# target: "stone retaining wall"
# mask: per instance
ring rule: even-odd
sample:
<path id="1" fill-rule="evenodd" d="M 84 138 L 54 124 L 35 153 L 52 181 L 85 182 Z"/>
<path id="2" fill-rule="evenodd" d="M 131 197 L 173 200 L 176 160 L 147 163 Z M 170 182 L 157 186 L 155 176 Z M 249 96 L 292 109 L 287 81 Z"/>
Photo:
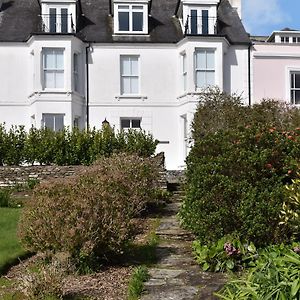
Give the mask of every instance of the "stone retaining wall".
<path id="1" fill-rule="evenodd" d="M 8 166 L 4 167 L 0 167 L 0 186 L 9 186 L 17 184 L 22 184 L 27 182 L 31 179 L 36 179 L 40 181 L 47 180 L 55 178 L 63 178 L 74 175 L 84 167 L 80 166 L 39 166 L 17 167 Z"/>
<path id="2" fill-rule="evenodd" d="M 23 184 L 27 182 L 31 179 L 36 179 L 40 181 L 49 180 L 55 178 L 63 178 L 71 176 L 76 174 L 85 167 L 83 166 L 23 166 L 19 167 L 19 166 L 5 166 L 0 168 L 0 186 L 11 186 L 17 184 Z M 161 168 L 159 184 L 160 188 L 167 188 L 166 173 L 164 167 L 164 154 L 160 152 L 153 160 L 156 165 Z"/>

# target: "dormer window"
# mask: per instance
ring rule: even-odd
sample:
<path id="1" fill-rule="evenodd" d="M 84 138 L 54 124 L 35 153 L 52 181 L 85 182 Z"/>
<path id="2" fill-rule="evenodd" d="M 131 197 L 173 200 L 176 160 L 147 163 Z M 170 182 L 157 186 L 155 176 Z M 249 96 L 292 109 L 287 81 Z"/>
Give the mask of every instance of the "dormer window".
<path id="1" fill-rule="evenodd" d="M 60 33 L 64 34 L 71 33 L 76 33 L 76 0 L 61 1 L 53 0 L 41 0 L 41 26 L 40 31 L 47 33 Z"/>
<path id="2" fill-rule="evenodd" d="M 148 5 L 145 3 L 123 3 L 121 4 L 115 4 L 115 19 L 114 23 L 115 29 L 115 33 L 124 34 L 148 34 Z"/>

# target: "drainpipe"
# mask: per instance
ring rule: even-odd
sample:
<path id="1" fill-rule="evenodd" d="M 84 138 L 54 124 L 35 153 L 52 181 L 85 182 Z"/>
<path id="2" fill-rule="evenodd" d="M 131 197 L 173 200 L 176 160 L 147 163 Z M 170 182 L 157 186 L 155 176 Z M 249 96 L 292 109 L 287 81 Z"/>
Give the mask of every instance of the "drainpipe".
<path id="1" fill-rule="evenodd" d="M 90 42 L 86 48 L 85 47 L 86 53 L 86 119 L 87 131 L 89 128 L 89 63 L 88 54 L 89 56 Z"/>
<path id="2" fill-rule="evenodd" d="M 249 106 L 253 105 L 252 104 L 251 93 L 251 50 L 252 44 L 249 44 L 248 49 L 248 86 L 249 102 Z"/>

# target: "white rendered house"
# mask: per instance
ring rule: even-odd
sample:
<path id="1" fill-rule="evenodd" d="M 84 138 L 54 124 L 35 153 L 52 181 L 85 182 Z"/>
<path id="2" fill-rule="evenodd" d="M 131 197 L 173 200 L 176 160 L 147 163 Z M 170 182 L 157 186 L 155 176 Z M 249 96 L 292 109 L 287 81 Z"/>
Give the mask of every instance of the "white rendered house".
<path id="1" fill-rule="evenodd" d="M 100 128 L 104 119 L 117 129 L 138 128 L 151 132 L 160 142 L 157 152 L 165 151 L 167 169 L 177 169 L 183 167 L 188 150 L 188 140 L 190 128 L 200 91 L 210 85 L 216 85 L 227 92 L 241 94 L 246 104 L 249 103 L 250 75 L 249 70 L 250 40 L 240 20 L 241 0 L 37 0 L 24 0 L 12 1 L 4 0 L 0 10 L 0 123 L 5 122 L 6 126 L 23 125 L 27 128 L 44 126 L 57 130 L 65 126 L 84 128 L 88 126 Z"/>

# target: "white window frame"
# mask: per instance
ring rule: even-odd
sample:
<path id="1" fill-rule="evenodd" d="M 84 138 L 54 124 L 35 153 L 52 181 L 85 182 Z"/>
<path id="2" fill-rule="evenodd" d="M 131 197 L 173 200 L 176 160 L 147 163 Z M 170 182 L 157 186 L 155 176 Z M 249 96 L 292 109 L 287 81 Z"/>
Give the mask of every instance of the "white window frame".
<path id="1" fill-rule="evenodd" d="M 188 75 L 187 70 L 187 56 L 185 52 L 181 53 L 181 70 L 182 84 L 182 88 L 183 92 L 187 92 L 187 73 Z"/>
<path id="2" fill-rule="evenodd" d="M 194 78 L 195 86 L 197 90 L 202 89 L 207 87 L 216 85 L 216 49 L 212 48 L 196 48 L 194 54 Z M 206 59 L 206 63 L 207 61 L 207 53 L 209 52 L 214 54 L 214 68 L 197 68 L 198 63 L 197 62 L 197 53 L 198 53 L 201 52 L 205 53 Z M 205 72 L 205 74 L 209 73 L 213 73 L 214 75 L 214 84 L 212 85 L 207 84 L 207 77 L 206 79 L 206 83 L 205 87 L 202 87 L 198 86 L 197 77 L 197 73 L 200 72 Z"/>
<path id="3" fill-rule="evenodd" d="M 296 75 L 296 74 L 300 76 L 300 70 L 290 70 L 289 75 L 289 99 L 291 104 L 294 105 L 298 106 L 300 105 L 300 101 L 299 99 L 299 103 L 295 103 L 295 98 L 296 97 L 292 97 L 292 92 L 300 91 L 300 86 L 298 87 L 292 87 L 292 81 L 293 79 L 295 83 L 295 76 L 292 75 Z M 293 95 L 295 96 L 295 94 Z"/>
<path id="4" fill-rule="evenodd" d="M 65 87 L 65 49 L 63 48 L 43 48 L 42 51 L 42 71 L 43 81 L 42 79 L 43 85 L 43 89 L 46 90 L 63 90 Z M 61 52 L 63 56 L 63 68 L 47 68 L 45 58 L 46 60 L 46 53 L 52 51 Z M 63 74 L 63 85 L 59 87 L 57 87 L 57 81 L 55 81 L 55 86 L 53 87 L 47 87 L 46 84 L 46 74 L 47 72 L 51 72 L 55 74 L 59 73 L 62 74 Z"/>
<path id="5" fill-rule="evenodd" d="M 131 130 L 141 130 L 142 128 L 142 118 L 140 117 L 121 117 L 120 120 L 120 130 L 126 131 Z M 139 128 L 133 127 L 132 126 L 132 121 L 136 121 L 136 120 L 140 121 L 140 126 Z M 125 120 L 126 120 L 130 122 L 130 126 L 128 127 L 123 128 L 122 125 L 122 121 Z"/>
<path id="6" fill-rule="evenodd" d="M 81 90 L 80 85 L 79 71 L 80 69 L 80 54 L 75 52 L 73 55 L 73 73 L 74 87 L 74 91 L 78 93 L 80 93 Z"/>
<path id="7" fill-rule="evenodd" d="M 136 96 L 140 95 L 140 56 L 138 55 L 121 55 L 120 58 L 120 94 L 123 96 L 132 95 Z M 122 60 L 127 58 L 132 59 L 137 59 L 138 69 L 138 73 L 136 74 L 123 74 L 122 64 Z M 129 93 L 125 93 L 124 91 L 124 87 L 123 80 L 125 78 L 131 78 L 129 79 L 136 78 L 138 81 L 138 90 L 136 93 L 132 92 L 132 88 L 131 91 Z"/>
<path id="8" fill-rule="evenodd" d="M 55 9 L 56 11 L 56 29 L 55 33 L 63 33 L 62 30 L 62 9 L 66 9 L 67 11 L 67 31 L 66 33 L 72 33 L 72 21 L 74 26 L 75 26 L 75 22 L 73 14 L 72 17 L 73 20 L 71 20 L 70 6 L 62 6 L 56 5 L 58 6 L 52 6 L 52 5 L 48 7 L 47 12 L 48 12 L 46 18 L 44 18 L 44 22 L 46 26 L 47 32 L 50 32 L 51 23 L 50 12 L 51 9 Z"/>
<path id="9" fill-rule="evenodd" d="M 63 120 L 63 126 L 62 130 L 65 126 L 64 121 L 65 114 L 53 113 L 43 113 L 42 116 L 42 127 L 45 128 L 46 128 L 45 123 L 45 118 L 48 117 L 53 117 L 54 128 L 49 128 L 49 129 L 54 131 L 55 132 L 59 131 L 61 129 L 57 129 L 56 126 L 56 118 L 60 117 L 61 118 L 62 116 Z"/>
<path id="10" fill-rule="evenodd" d="M 115 3 L 114 6 L 114 33 L 119 34 L 132 34 L 136 35 L 143 34 L 148 34 L 148 5 L 144 3 L 136 2 L 138 3 L 130 3 L 127 2 L 123 3 Z M 143 14 L 143 30 L 141 31 L 134 31 L 133 28 L 133 13 L 135 12 L 142 12 Z M 129 14 L 129 30 L 127 31 L 119 30 L 119 12 L 128 12 Z M 137 9 L 134 7 L 139 7 L 139 6 L 143 8 L 141 9 Z M 125 9 L 124 7 L 129 7 Z"/>

